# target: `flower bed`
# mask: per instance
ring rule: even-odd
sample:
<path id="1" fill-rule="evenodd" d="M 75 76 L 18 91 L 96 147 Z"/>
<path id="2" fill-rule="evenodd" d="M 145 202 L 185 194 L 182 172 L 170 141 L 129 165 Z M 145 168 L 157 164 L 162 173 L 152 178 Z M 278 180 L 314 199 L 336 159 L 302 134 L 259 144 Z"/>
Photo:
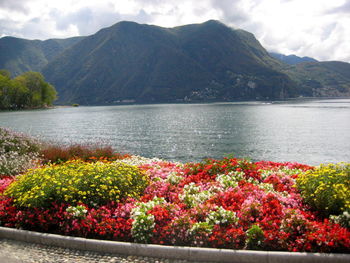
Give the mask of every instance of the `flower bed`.
<path id="1" fill-rule="evenodd" d="M 133 156 L 122 160 L 98 162 L 73 161 L 66 163 L 46 166 L 17 177 L 3 177 L 0 182 L 0 226 L 92 238 L 160 244 L 197 246 L 218 248 L 292 251 L 333 252 L 350 253 L 350 232 L 346 227 L 349 200 L 346 195 L 340 194 L 345 199 L 341 206 L 337 205 L 338 213 L 330 216 L 322 211 L 317 211 L 312 203 L 307 203 L 308 177 L 321 173 L 318 168 L 295 163 L 253 162 L 239 159 L 207 160 L 200 163 L 190 163 L 184 164 Z M 323 187 L 349 190 L 349 175 L 346 171 L 342 181 L 337 181 L 336 185 L 330 180 L 323 180 Z M 137 180 L 136 190 L 124 191 L 121 196 L 121 189 L 126 190 L 125 182 L 131 182 Z M 339 164 L 337 170 L 342 171 L 348 169 L 348 165 Z M 67 171 L 68 166 L 77 171 L 78 177 Z M 138 180 L 129 174 L 139 174 Z M 50 177 L 58 171 L 59 176 Z M 64 187 L 72 190 L 63 192 Z M 99 191 L 106 191 L 101 196 Z M 296 179 L 301 190 L 297 188 Z M 34 201 L 37 197 L 40 202 Z M 314 180 L 309 180 L 314 185 Z"/>
<path id="2" fill-rule="evenodd" d="M 39 143 L 38 141 L 23 134 L 17 133 L 7 129 L 0 127 L 0 178 L 4 176 L 13 175 L 23 172 L 28 169 L 34 167 L 38 164 L 39 154 Z"/>

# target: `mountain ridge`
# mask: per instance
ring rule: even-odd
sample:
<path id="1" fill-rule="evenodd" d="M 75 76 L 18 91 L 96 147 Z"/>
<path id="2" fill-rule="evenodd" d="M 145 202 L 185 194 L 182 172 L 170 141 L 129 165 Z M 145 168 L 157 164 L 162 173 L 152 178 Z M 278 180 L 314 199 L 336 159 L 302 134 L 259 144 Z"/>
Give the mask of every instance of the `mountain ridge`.
<path id="1" fill-rule="evenodd" d="M 305 96 L 350 95 L 350 79 L 347 74 L 350 69 L 350 64 L 311 62 L 290 65 L 273 57 L 266 51 L 253 34 L 241 29 L 233 29 L 218 21 L 210 20 L 203 23 L 167 28 L 127 21 L 120 22 L 100 30 L 91 36 L 58 40 L 47 40 L 23 50 L 29 50 L 34 58 L 39 60 L 29 68 L 41 71 L 49 82 L 55 86 L 59 95 L 58 103 L 101 104 L 114 104 L 127 101 L 141 103 L 170 102 L 219 101 L 262 99 L 281 99 Z M 0 58 L 0 68 L 4 64 Z M 0 38 L 0 51 L 2 47 Z"/>
<path id="2" fill-rule="evenodd" d="M 269 67 L 272 62 L 278 65 L 258 43 L 254 36 L 249 34 L 248 42 L 255 42 L 255 49 L 242 42 L 243 30 L 236 31 L 219 22 L 210 20 L 202 24 L 186 25 L 172 29 L 138 24 L 133 22 L 122 22 L 102 30 L 91 36 L 87 37 L 46 66 L 43 71 L 48 80 L 55 84 L 63 99 L 75 97 L 78 102 L 105 103 L 112 103 L 116 101 L 131 100 L 138 102 L 157 102 L 245 99 L 254 98 L 278 97 L 286 92 L 280 89 L 291 90 L 291 82 L 288 76 Z M 101 98 L 101 86 L 104 92 L 108 91 L 108 97 Z M 113 52 L 114 56 L 105 56 L 106 52 Z M 68 85 L 70 89 L 60 89 L 64 85 Z M 64 72 L 68 67 L 71 72 Z M 77 92 L 80 88 L 84 92 Z M 113 74 L 118 71 L 118 76 Z M 92 102 L 91 97 L 96 98 Z"/>
<path id="3" fill-rule="evenodd" d="M 73 45 L 84 37 L 75 37 L 63 39 L 50 39 L 42 41 L 43 40 L 30 40 L 8 36 L 6 37 L 0 38 L 0 50 L 4 51 L 0 53 L 0 67 L 9 70 L 14 77 L 27 71 L 41 71 L 42 68 L 59 53 Z"/>
<path id="4" fill-rule="evenodd" d="M 294 55 L 295 54 L 290 55 L 286 55 L 278 53 L 273 52 L 269 52 L 270 55 L 275 58 L 285 63 L 292 65 L 294 65 L 307 62 L 319 62 L 319 61 L 313 58 L 307 56 L 301 57 Z"/>

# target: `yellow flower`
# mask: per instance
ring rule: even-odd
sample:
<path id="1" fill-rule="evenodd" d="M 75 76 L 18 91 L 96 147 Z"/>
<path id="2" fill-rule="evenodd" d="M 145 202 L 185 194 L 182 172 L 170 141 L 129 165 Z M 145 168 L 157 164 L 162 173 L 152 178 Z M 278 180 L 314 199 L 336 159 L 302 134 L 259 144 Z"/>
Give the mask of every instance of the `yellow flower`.
<path id="1" fill-rule="evenodd" d="M 28 206 L 39 205 L 44 206 L 51 202 L 47 201 L 61 201 L 75 203 L 79 200 L 94 200 L 94 203 L 104 202 L 108 201 L 108 195 L 113 200 L 117 201 L 121 198 L 128 196 L 137 198 L 148 184 L 148 179 L 137 167 L 125 164 L 120 164 L 116 165 L 108 162 L 103 162 L 89 163 L 77 160 L 73 160 L 59 165 L 50 165 L 29 171 L 25 174 L 21 176 L 7 188 L 6 195 L 12 196 L 17 204 Z"/>

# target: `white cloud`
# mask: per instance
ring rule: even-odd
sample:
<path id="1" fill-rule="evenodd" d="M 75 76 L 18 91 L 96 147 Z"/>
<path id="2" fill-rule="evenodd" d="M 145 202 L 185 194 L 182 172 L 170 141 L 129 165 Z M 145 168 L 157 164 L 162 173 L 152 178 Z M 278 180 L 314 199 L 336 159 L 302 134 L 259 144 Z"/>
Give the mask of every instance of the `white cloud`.
<path id="1" fill-rule="evenodd" d="M 3 10 L 7 10 L 19 13 L 27 13 L 27 7 L 29 0 L 17 0 L 15 1 L 3 0 L 1 1 L 0 2 L 0 9 Z"/>
<path id="2" fill-rule="evenodd" d="M 88 35 L 122 20 L 130 20 L 140 23 L 145 23 L 168 27 L 192 23 L 199 23 L 211 19 L 217 19 L 231 26 L 244 29 L 253 33 L 266 49 L 288 54 L 295 54 L 301 56 L 311 56 L 321 60 L 341 60 L 350 62 L 350 26 L 350 16 L 350 2 L 346 0 L 209 0 L 198 1 L 194 0 L 63 0 L 58 1 L 36 0 L 0 0 L 0 36 L 9 35 L 33 39 L 44 39 L 56 37 L 68 37 L 78 35 Z"/>
<path id="3" fill-rule="evenodd" d="M 266 48 L 288 54 L 293 53 L 302 56 L 312 56 L 321 60 L 339 59 L 347 61 L 350 61 L 350 46 L 346 44 L 350 31 L 345 25 L 350 24 L 348 16 L 344 14 L 327 14 L 327 10 L 331 9 L 342 3 L 342 1 L 310 0 L 309 1 L 299 0 L 284 2 L 275 0 L 271 1 L 265 1 L 255 7 L 253 11 L 254 15 L 253 21 L 263 29 L 256 33 L 257 37 Z M 337 50 L 342 46 L 342 54 Z"/>

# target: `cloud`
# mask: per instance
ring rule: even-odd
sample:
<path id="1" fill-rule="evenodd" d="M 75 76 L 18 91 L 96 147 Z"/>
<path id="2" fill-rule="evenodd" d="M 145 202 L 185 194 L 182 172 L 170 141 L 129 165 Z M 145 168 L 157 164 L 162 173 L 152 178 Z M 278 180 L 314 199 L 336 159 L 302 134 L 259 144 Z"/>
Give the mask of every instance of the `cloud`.
<path id="1" fill-rule="evenodd" d="M 102 10 L 98 10 L 90 8 L 85 7 L 75 12 L 69 13 L 63 16 L 59 12 L 55 11 L 50 14 L 55 17 L 56 25 L 58 30 L 66 30 L 71 26 L 75 26 L 78 30 L 79 35 L 89 35 L 93 34 L 102 28 L 110 26 L 119 21 L 128 20 L 137 22 L 142 23 L 146 23 L 151 21 L 150 16 L 142 9 L 136 14 L 121 14 L 115 11 L 106 9 Z"/>
<path id="2" fill-rule="evenodd" d="M 14 24 L 13 22 L 6 19 L 0 19 L 0 37 L 7 36 L 7 35 L 11 35 L 13 33 L 13 29 L 15 25 Z"/>
<path id="3" fill-rule="evenodd" d="M 151 22 L 150 16 L 141 8 L 135 9 L 131 6 L 126 4 L 115 4 L 115 1 L 98 1 L 64 0 L 52 2 L 48 2 L 44 0 L 31 0 L 31 6 L 26 8 L 26 15 L 13 15 L 24 9 L 19 3 L 16 5 L 11 5 L 11 9 L 9 9 L 11 3 L 16 1 L 1 2 L 0 9 L 0 21 L 4 21 L 0 26 L 0 36 L 9 35 L 31 39 L 45 39 L 59 37 L 69 37 L 77 35 L 89 35 L 94 33 L 104 27 L 108 27 L 121 20 L 130 20 L 142 23 L 147 23 Z M 19 2 L 24 3 L 28 0 L 23 0 Z"/>
<path id="4" fill-rule="evenodd" d="M 250 1 L 243 1 L 239 0 L 237 1 L 225 0 L 219 1 L 221 0 L 211 0 L 212 6 L 216 9 L 220 11 L 221 13 L 222 20 L 223 20 L 227 23 L 234 25 L 241 25 L 251 21 L 249 14 L 251 8 L 250 4 L 246 4 Z"/>
<path id="5" fill-rule="evenodd" d="M 350 62 L 350 44 L 349 46 L 350 28 L 345 25 L 350 25 L 350 17 L 347 13 L 350 8 L 350 1 L 338 0 L 331 1 L 325 0 L 311 0 L 307 1 L 301 0 L 271 0 L 267 1 L 251 0 L 241 0 L 233 1 L 225 0 L 221 1 L 217 0 L 212 0 L 212 6 L 220 11 L 223 22 L 231 25 L 235 27 L 241 28 L 253 33 L 263 46 L 269 50 L 287 54 L 295 54 L 301 56 L 312 56 L 320 60 L 341 60 Z"/>
<path id="6" fill-rule="evenodd" d="M 13 11 L 25 13 L 29 12 L 28 11 L 28 9 L 26 7 L 29 2 L 29 0 L 1 0 L 0 3 L 0 9 L 8 10 Z"/>
<path id="7" fill-rule="evenodd" d="M 330 14 L 339 13 L 350 13 L 350 2 L 348 1 L 344 1 L 346 2 L 342 5 L 331 9 L 326 12 L 327 13 L 332 13 Z"/>

